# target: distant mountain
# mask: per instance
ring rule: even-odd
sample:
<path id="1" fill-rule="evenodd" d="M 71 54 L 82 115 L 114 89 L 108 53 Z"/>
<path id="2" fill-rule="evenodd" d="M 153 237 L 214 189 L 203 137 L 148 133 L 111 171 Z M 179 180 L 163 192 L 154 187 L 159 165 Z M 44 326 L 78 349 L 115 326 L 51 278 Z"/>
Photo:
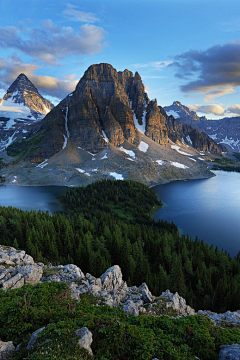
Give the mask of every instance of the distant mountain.
<path id="1" fill-rule="evenodd" d="M 75 90 L 64 99 L 45 116 L 38 131 L 22 141 L 11 144 L 7 149 L 7 155 L 12 156 L 18 156 L 24 165 L 22 169 L 18 164 L 13 178 L 13 169 L 4 172 L 5 177 L 9 173 L 8 182 L 27 184 L 30 182 L 37 184 L 83 185 L 103 178 L 132 179 L 151 185 L 175 179 L 184 179 L 208 177 L 212 175 L 204 163 L 206 159 L 192 145 L 195 141 L 185 142 L 181 133 L 174 141 L 172 134 L 175 130 L 171 127 L 170 120 L 163 108 L 157 104 L 157 100 L 150 100 L 144 88 L 140 75 L 126 70 L 117 72 L 110 64 L 103 63 L 90 66 L 85 72 L 77 85 Z M 26 173 L 23 168 L 30 165 L 30 170 Z"/>
<path id="2" fill-rule="evenodd" d="M 207 134 L 211 138 L 219 145 L 224 145 L 229 151 L 233 151 L 240 152 L 240 117 L 225 118 L 218 120 L 208 120 L 205 116 L 201 117 L 197 116 L 196 112 L 192 111 L 188 108 L 176 100 L 171 106 L 165 106 L 164 108 L 168 115 L 173 115 L 180 123 L 191 126 L 195 129 L 197 129 Z"/>
<path id="3" fill-rule="evenodd" d="M 209 152 L 213 154 L 221 156 L 223 152 L 227 152 L 227 148 L 222 144 L 218 144 L 210 137 L 204 132 L 202 132 L 197 128 L 188 124 L 197 123 L 197 124 L 201 123 L 202 119 L 198 117 L 194 111 L 190 111 L 187 107 L 183 105 L 179 102 L 174 102 L 171 108 L 165 106 L 161 113 L 165 114 L 166 120 L 166 124 L 168 131 L 168 135 L 170 139 L 174 142 L 178 141 L 182 141 L 189 145 L 193 146 L 196 149 L 201 152 Z M 167 111 L 165 110 L 167 107 Z"/>
<path id="4" fill-rule="evenodd" d="M 27 77 L 25 74 L 20 74 L 7 90 L 7 92 L 0 101 L 0 151 L 3 150 L 10 145 L 13 141 L 20 140 L 26 136 L 30 132 L 37 129 L 39 124 L 38 124 L 53 107 L 53 105 L 46 99 L 41 96 L 36 88 L 33 84 Z"/>

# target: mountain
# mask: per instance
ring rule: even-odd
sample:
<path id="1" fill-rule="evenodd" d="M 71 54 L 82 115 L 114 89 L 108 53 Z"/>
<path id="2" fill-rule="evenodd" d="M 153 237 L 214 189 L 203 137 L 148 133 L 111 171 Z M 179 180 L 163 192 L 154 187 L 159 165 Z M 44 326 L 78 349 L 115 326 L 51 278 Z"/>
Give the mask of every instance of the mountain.
<path id="1" fill-rule="evenodd" d="M 157 105 L 157 101 L 149 99 L 139 74 L 126 70 L 117 72 L 110 64 L 103 63 L 90 66 L 85 72 L 77 85 L 75 90 L 64 99 L 45 116 L 38 131 L 19 142 L 12 143 L 7 149 L 8 156 L 22 162 L 14 170 L 4 171 L 10 183 L 37 184 L 83 185 L 103 178 L 114 177 L 120 179 L 132 179 L 151 185 L 175 179 L 186 179 L 213 176 L 203 161 L 207 160 L 190 144 L 184 143 L 181 137 L 173 141 L 169 135 L 170 126 L 164 109 Z M 24 171 L 27 165 L 28 171 Z"/>
<path id="2" fill-rule="evenodd" d="M 205 133 L 217 143 L 217 144 L 225 146 L 229 151 L 233 151 L 240 152 L 240 117 L 225 118 L 218 120 L 208 120 L 205 116 L 201 117 L 197 116 L 196 112 L 190 110 L 179 102 L 176 101 L 170 106 L 163 107 L 169 116 L 172 115 L 181 123 L 183 124 L 192 126 L 193 128 Z"/>
<path id="3" fill-rule="evenodd" d="M 16 140 L 20 140 L 26 136 L 30 132 L 37 129 L 39 124 L 39 121 L 43 119 L 48 112 L 53 108 L 53 105 L 46 99 L 41 96 L 36 88 L 33 84 L 27 77 L 25 74 L 20 74 L 7 90 L 7 92 L 0 101 L 0 151 L 3 150 Z"/>
<path id="4" fill-rule="evenodd" d="M 168 116 L 164 109 L 162 109 L 162 112 L 165 113 L 166 119 L 166 123 L 168 132 L 168 136 L 173 142 L 182 141 L 187 144 L 192 146 L 200 152 L 203 153 L 209 153 L 209 152 L 218 156 L 222 156 L 222 152 L 227 152 L 227 148 L 222 144 L 218 144 L 210 137 L 205 133 L 189 125 L 182 124 L 180 121 L 176 120 L 173 115 Z M 185 108 L 183 111 L 185 112 Z"/>

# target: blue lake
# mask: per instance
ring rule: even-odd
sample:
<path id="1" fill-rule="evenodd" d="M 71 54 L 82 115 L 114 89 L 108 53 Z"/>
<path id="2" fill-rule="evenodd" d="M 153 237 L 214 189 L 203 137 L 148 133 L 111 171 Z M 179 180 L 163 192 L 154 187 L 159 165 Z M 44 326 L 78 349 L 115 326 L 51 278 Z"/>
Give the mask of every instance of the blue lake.
<path id="1" fill-rule="evenodd" d="M 216 176 L 208 179 L 189 181 L 174 182 L 163 185 L 155 186 L 153 189 L 164 204 L 162 208 L 157 210 L 154 215 L 155 220 L 161 219 L 173 222 L 177 225 L 181 234 L 188 234 L 194 238 L 197 237 L 221 249 L 227 250 L 232 256 L 236 256 L 240 249 L 240 173 L 218 171 L 214 171 Z"/>
<path id="2" fill-rule="evenodd" d="M 68 187 L 54 186 L 0 186 L 0 206 L 10 206 L 19 208 L 23 210 L 34 210 L 38 211 L 39 209 L 43 211 L 48 211 L 51 215 L 55 212 L 63 211 L 63 208 L 61 204 L 57 199 Z"/>
<path id="3" fill-rule="evenodd" d="M 181 234 L 188 234 L 194 238 L 197 237 L 221 249 L 227 250 L 232 256 L 236 256 L 240 249 L 240 173 L 215 171 L 216 176 L 208 179 L 189 181 L 180 181 L 156 186 L 152 189 L 157 193 L 158 197 L 165 204 L 162 208 L 157 210 L 154 216 L 155 220 L 162 219 L 175 223 L 178 227 Z M 64 211 L 57 198 L 65 191 L 66 187 L 48 186 L 44 187 L 0 186 L 0 205 L 17 207 L 26 210 L 37 210 L 47 211 L 51 214 L 58 211 Z"/>

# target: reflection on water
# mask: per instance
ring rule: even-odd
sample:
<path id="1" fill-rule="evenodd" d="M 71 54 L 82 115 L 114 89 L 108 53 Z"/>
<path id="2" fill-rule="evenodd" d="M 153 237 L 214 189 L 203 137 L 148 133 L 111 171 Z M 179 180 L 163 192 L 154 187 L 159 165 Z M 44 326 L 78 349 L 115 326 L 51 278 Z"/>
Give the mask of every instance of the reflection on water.
<path id="1" fill-rule="evenodd" d="M 154 216 L 155 220 L 162 219 L 166 220 L 170 222 L 172 221 L 178 226 L 181 233 L 188 234 L 194 238 L 197 237 L 221 249 L 227 250 L 234 257 L 240 250 L 240 173 L 215 171 L 216 176 L 212 178 L 208 179 L 185 182 L 175 182 L 154 187 L 153 189 L 164 204 L 162 208 L 157 210 Z"/>

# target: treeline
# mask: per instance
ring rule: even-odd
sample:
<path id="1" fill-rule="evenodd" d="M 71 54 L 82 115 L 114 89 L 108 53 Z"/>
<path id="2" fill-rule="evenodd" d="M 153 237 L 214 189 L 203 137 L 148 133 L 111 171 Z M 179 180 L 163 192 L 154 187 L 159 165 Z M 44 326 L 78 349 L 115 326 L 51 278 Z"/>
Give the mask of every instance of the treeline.
<path id="1" fill-rule="evenodd" d="M 68 189 L 61 199 L 72 211 L 72 215 L 55 214 L 51 216 L 47 213 L 32 211 L 28 212 L 13 208 L 0 207 L 0 243 L 24 249 L 38 261 L 48 260 L 53 262 L 62 264 L 73 263 L 79 266 L 84 273 L 89 272 L 98 278 L 108 267 L 117 264 L 121 267 L 124 279 L 131 285 L 139 285 L 145 281 L 154 295 L 159 295 L 168 288 L 173 292 L 178 291 L 180 295 L 186 298 L 188 304 L 196 309 L 208 309 L 213 311 L 222 312 L 228 310 L 235 310 L 240 308 L 240 260 L 239 255 L 232 259 L 225 251 L 221 251 L 197 239 L 193 240 L 187 236 L 180 236 L 176 226 L 163 221 L 155 222 L 150 215 L 152 209 L 161 206 L 152 190 L 141 184 L 131 181 L 112 181 L 108 180 L 89 185 L 85 188 L 76 188 Z"/>

